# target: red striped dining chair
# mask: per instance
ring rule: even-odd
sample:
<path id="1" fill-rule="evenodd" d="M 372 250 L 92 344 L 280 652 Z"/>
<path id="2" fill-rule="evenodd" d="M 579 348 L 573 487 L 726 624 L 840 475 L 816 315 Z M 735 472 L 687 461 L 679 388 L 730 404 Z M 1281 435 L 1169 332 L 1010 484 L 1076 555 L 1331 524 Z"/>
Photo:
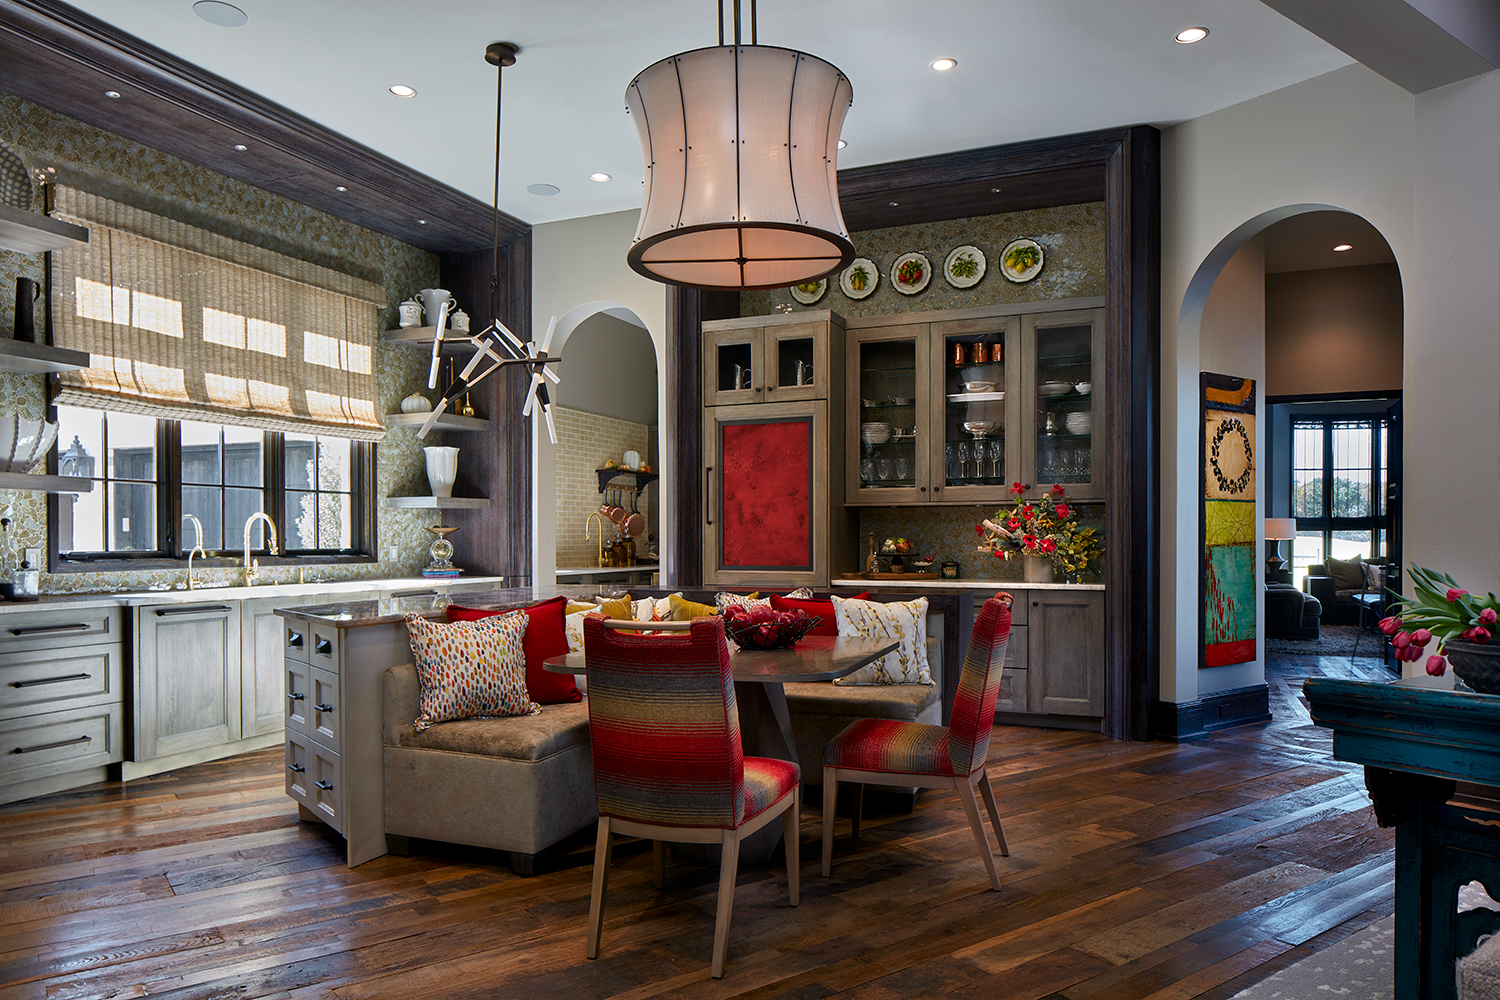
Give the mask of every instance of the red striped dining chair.
<path id="1" fill-rule="evenodd" d="M 862 787 L 866 783 L 954 789 L 964 809 L 993 889 L 1001 889 L 991 848 L 979 814 L 975 794 L 976 784 L 983 799 L 1004 857 L 1009 853 L 985 764 L 1011 626 L 1012 595 L 1002 592 L 986 601 L 976 619 L 957 688 L 950 725 L 942 726 L 897 720 L 859 719 L 844 729 L 826 747 L 823 774 L 824 803 L 823 808 L 822 875 L 831 876 L 833 834 L 838 781 L 854 782 L 853 835 L 858 838 Z"/>
<path id="2" fill-rule="evenodd" d="M 589 616 L 584 621 L 589 720 L 599 822 L 590 907 L 586 953 L 591 960 L 598 956 L 613 834 L 653 839 L 656 885 L 664 882 L 664 842 L 722 844 L 721 870 L 711 969 L 714 979 L 723 974 L 741 841 L 778 817 L 782 818 L 791 906 L 799 904 L 800 771 L 793 761 L 743 756 L 730 660 L 721 619 L 700 617 L 685 625 L 688 636 L 637 634 L 640 623 Z"/>

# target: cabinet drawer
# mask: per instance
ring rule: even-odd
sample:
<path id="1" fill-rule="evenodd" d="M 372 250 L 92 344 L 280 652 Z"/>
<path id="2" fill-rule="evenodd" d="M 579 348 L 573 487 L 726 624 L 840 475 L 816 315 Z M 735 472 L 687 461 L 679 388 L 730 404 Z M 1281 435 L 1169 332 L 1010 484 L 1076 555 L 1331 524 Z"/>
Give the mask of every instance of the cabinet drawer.
<path id="1" fill-rule="evenodd" d="M 339 675 L 315 666 L 310 668 L 308 703 L 306 710 L 306 730 L 312 738 L 330 748 L 340 749 L 341 715 Z"/>
<path id="2" fill-rule="evenodd" d="M 6 650 L 0 661 L 0 718 L 62 709 L 91 701 L 122 700 L 122 645 L 118 642 L 57 650 Z"/>
<path id="3" fill-rule="evenodd" d="M 319 819 L 337 831 L 343 833 L 341 800 L 342 790 L 342 768 L 340 756 L 313 742 L 297 736 L 288 735 L 286 742 L 286 787 L 288 795 L 317 815 Z"/>
<path id="4" fill-rule="evenodd" d="M 122 732 L 123 705 L 117 704 L 72 709 L 0 722 L 0 785 L 8 785 L 118 762 L 123 759 Z"/>
<path id="5" fill-rule="evenodd" d="M 121 609 L 117 607 L 101 607 L 76 611 L 56 610 L 0 614 L 0 654 L 33 649 L 57 649 L 88 643 L 121 641 Z"/>
<path id="6" fill-rule="evenodd" d="M 1028 675 L 1026 670 L 1007 669 L 1002 670 L 1002 680 L 996 703 L 996 712 L 1027 712 Z"/>
<path id="7" fill-rule="evenodd" d="M 307 631 L 307 652 L 306 661 L 315 666 L 335 672 L 339 670 L 339 645 L 340 637 L 338 628 L 321 625 L 310 625 Z"/>
<path id="8" fill-rule="evenodd" d="M 283 619 L 283 654 L 286 659 L 307 663 L 310 645 L 307 625 L 304 621 Z"/>
<path id="9" fill-rule="evenodd" d="M 296 660 L 288 658 L 285 662 L 285 702 L 284 725 L 288 732 L 304 735 L 309 735 L 309 717 L 313 703 L 312 696 L 311 673 L 313 668 Z"/>

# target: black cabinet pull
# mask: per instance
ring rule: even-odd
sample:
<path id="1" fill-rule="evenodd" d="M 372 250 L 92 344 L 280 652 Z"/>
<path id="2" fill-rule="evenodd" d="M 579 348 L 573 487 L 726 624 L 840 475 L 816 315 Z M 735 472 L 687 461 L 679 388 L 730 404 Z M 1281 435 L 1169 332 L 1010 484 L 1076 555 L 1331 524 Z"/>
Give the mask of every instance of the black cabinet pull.
<path id="1" fill-rule="evenodd" d="M 301 649 L 303 646 L 303 637 L 301 633 L 288 633 L 287 644 L 291 648 Z"/>
<path id="2" fill-rule="evenodd" d="M 17 747 L 11 752 L 14 754 L 22 754 L 34 752 L 38 752 L 91 742 L 91 737 L 86 735 L 71 740 L 67 740 L 28 748 Z"/>
<path id="3" fill-rule="evenodd" d="M 299 692 L 292 692 L 288 694 L 288 699 L 295 701 L 300 701 L 304 700 L 304 694 Z"/>
<path id="4" fill-rule="evenodd" d="M 319 655 L 331 655 L 331 641 L 327 639 L 318 639 L 315 644 L 314 648 L 314 652 Z"/>
<path id="5" fill-rule="evenodd" d="M 331 783 L 323 779 L 320 779 L 314 783 L 316 787 L 325 791 L 330 790 L 334 787 Z"/>
<path id="6" fill-rule="evenodd" d="M 289 770 L 295 773 L 301 773 L 305 771 L 305 766 L 297 763 L 293 763 L 288 765 Z"/>
<path id="7" fill-rule="evenodd" d="M 315 706 L 317 711 L 324 713 L 332 713 L 334 710 L 334 706 L 324 703 L 320 703 Z"/>
<path id="8" fill-rule="evenodd" d="M 712 514 L 713 510 L 711 493 L 712 489 L 712 477 L 713 467 L 705 467 L 705 507 L 706 525 L 713 525 Z"/>
<path id="9" fill-rule="evenodd" d="M 934 486 L 933 488 L 933 492 L 935 493 L 940 492 L 941 488 L 940 486 Z"/>
<path id="10" fill-rule="evenodd" d="M 1032 604 L 1033 607 L 1039 607 L 1039 601 L 1033 601 Z"/>
<path id="11" fill-rule="evenodd" d="M 91 627 L 88 623 L 71 623 L 59 625 L 13 628 L 9 630 L 13 636 L 22 636 L 66 632 L 89 631 Z"/>
<path id="12" fill-rule="evenodd" d="M 156 609 L 155 614 L 159 617 L 165 617 L 191 614 L 228 612 L 232 609 L 226 605 L 208 605 L 206 606 L 198 606 L 163 608 Z"/>
<path id="13" fill-rule="evenodd" d="M 926 487 L 924 486 L 919 488 L 919 492 L 925 493 L 926 491 Z"/>
<path id="14" fill-rule="evenodd" d="M 86 673 L 25 681 L 12 682 L 11 687 L 19 689 L 49 684 L 91 679 L 91 675 Z"/>

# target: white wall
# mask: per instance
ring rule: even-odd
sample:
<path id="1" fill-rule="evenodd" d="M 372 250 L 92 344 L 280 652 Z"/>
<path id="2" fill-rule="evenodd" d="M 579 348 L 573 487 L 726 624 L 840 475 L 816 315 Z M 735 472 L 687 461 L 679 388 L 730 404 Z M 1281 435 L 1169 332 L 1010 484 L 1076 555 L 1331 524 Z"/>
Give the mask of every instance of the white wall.
<path id="1" fill-rule="evenodd" d="M 562 381 L 553 394 L 556 405 L 643 425 L 655 425 L 658 417 L 658 376 L 655 344 L 646 330 L 604 313 L 595 313 L 573 329 L 567 340 L 567 350 L 557 369 Z"/>
<path id="2" fill-rule="evenodd" d="M 1200 332 L 1209 292 L 1220 272 L 1244 243 L 1271 223 L 1305 210 L 1335 208 L 1360 214 L 1380 231 L 1394 250 L 1410 302 L 1414 275 L 1412 206 L 1416 102 L 1412 95 L 1356 64 L 1166 130 L 1163 135 L 1162 384 L 1163 445 L 1161 699 L 1171 702 L 1194 701 L 1202 690 L 1198 661 L 1197 447 L 1198 373 L 1222 356 L 1223 343 L 1202 344 Z M 1409 310 L 1406 337 L 1409 346 L 1419 321 Z M 1263 338 L 1245 350 L 1263 350 Z"/>
<path id="3" fill-rule="evenodd" d="M 657 353 L 658 426 L 667 431 L 665 385 L 666 287 L 638 275 L 628 267 L 624 257 L 634 236 L 638 214 L 637 210 L 538 225 L 533 228 L 533 330 L 542 337 L 551 318 L 573 315 L 573 325 L 587 317 L 576 313 L 580 306 L 591 304 L 584 314 L 610 306 L 618 319 L 637 319 L 650 334 Z M 555 527 L 556 491 L 553 471 L 556 460 L 543 423 L 532 422 L 535 463 L 533 482 L 533 580 L 550 584 L 555 570 Z M 660 441 L 660 524 L 672 524 L 670 490 L 665 487 L 674 473 L 671 441 Z M 676 566 L 669 545 L 672 532 L 662 531 L 662 559 L 664 574 Z M 566 352 L 566 338 L 553 346 Z"/>

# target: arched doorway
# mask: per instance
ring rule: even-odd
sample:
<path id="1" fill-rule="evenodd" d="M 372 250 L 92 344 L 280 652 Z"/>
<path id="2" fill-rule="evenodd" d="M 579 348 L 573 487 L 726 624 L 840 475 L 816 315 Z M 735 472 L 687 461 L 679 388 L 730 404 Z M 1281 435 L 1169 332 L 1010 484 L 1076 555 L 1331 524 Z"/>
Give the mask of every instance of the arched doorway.
<path id="1" fill-rule="evenodd" d="M 558 319 L 551 350 L 563 358 L 557 369 L 562 383 L 552 389 L 559 444 L 553 447 L 543 423 L 533 421 L 533 580 L 542 585 L 552 584 L 560 567 L 594 566 L 593 542 L 584 542 L 585 520 L 600 503 L 596 471 L 608 460 L 620 461 L 626 449 L 639 452 L 643 461 L 660 471 L 660 395 L 661 363 L 656 344 L 642 319 L 632 309 L 614 302 L 596 301 L 575 306 Z M 649 525 L 637 541 L 639 551 L 645 552 L 649 534 L 659 537 L 662 512 L 659 492 L 654 484 L 643 493 L 640 505 Z"/>

